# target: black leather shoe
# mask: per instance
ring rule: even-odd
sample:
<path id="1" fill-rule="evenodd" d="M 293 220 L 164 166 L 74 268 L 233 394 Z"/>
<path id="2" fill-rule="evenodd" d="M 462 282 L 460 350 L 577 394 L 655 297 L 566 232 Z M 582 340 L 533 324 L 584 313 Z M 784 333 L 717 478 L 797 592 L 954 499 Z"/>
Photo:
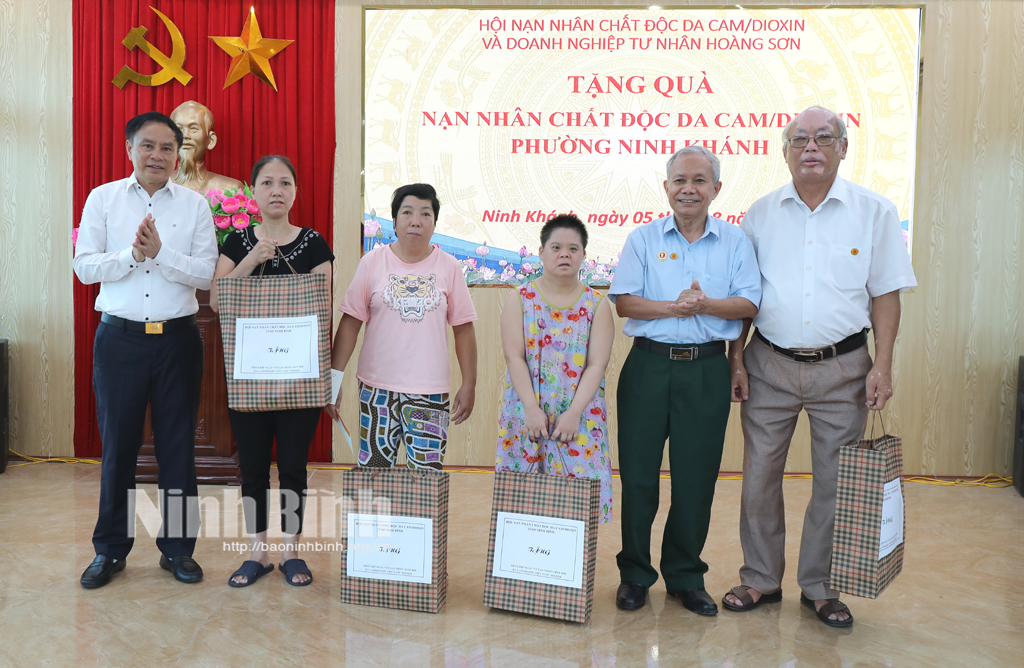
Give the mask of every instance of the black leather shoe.
<path id="1" fill-rule="evenodd" d="M 620 609 L 630 611 L 642 608 L 646 602 L 648 587 L 636 583 L 626 582 L 622 582 L 617 589 L 616 600 L 616 604 Z"/>
<path id="2" fill-rule="evenodd" d="M 126 559 L 116 560 L 116 561 L 104 555 L 97 555 L 81 576 L 80 583 L 83 588 L 92 589 L 98 588 L 107 584 L 110 580 L 112 575 L 124 569 L 126 564 Z"/>
<path id="3" fill-rule="evenodd" d="M 680 599 L 685 608 L 697 614 L 707 616 L 713 616 L 718 614 L 718 606 L 703 587 L 699 589 L 691 589 L 676 591 L 669 591 L 669 595 Z"/>
<path id="4" fill-rule="evenodd" d="M 170 571 L 178 581 L 185 583 L 197 583 L 203 579 L 203 571 L 197 562 L 190 556 L 181 556 L 170 558 L 162 554 L 160 561 L 161 568 Z"/>

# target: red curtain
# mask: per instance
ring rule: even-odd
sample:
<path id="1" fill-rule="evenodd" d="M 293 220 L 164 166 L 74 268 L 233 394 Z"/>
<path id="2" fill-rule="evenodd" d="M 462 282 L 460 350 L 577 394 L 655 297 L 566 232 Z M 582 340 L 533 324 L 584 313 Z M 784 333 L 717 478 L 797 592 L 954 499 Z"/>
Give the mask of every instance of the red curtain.
<path id="1" fill-rule="evenodd" d="M 288 156 L 297 168 L 299 189 L 292 219 L 295 224 L 314 228 L 333 244 L 333 162 L 335 145 L 334 64 L 334 0 L 76 0 L 73 7 L 74 71 L 73 94 L 73 196 L 76 228 L 88 193 L 97 185 L 131 175 L 132 167 L 125 150 L 124 125 L 135 114 L 155 110 L 169 115 L 182 101 L 195 100 L 207 106 L 214 116 L 218 144 L 208 155 L 208 169 L 249 183 L 250 168 L 258 158 L 269 153 Z M 101 452 L 92 382 L 93 341 L 100 314 L 93 308 L 99 285 L 86 286 L 75 280 L 75 456 L 99 456 Z M 210 40 L 209 36 L 239 36 L 252 5 L 264 38 L 296 40 L 270 60 L 278 91 L 250 74 L 224 90 L 231 57 Z M 144 38 L 169 57 L 173 50 L 170 34 L 151 6 L 165 14 L 181 31 L 187 52 L 183 67 L 193 78 L 185 87 L 175 80 L 154 88 L 129 82 L 122 91 L 111 82 L 124 64 L 145 75 L 157 72 L 161 66 L 137 49 L 131 52 L 121 43 L 130 30 L 142 24 L 149 29 Z M 322 420 L 310 454 L 311 461 L 331 461 L 331 421 Z"/>

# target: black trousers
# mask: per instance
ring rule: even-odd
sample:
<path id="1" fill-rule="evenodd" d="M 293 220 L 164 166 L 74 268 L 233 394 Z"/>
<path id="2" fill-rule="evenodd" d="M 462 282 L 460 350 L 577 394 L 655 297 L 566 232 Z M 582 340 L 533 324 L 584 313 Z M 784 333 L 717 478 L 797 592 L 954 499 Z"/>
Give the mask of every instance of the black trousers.
<path id="1" fill-rule="evenodd" d="M 95 336 L 93 381 L 97 404 L 98 425 L 103 447 L 99 514 L 93 537 L 95 552 L 116 559 L 124 559 L 133 547 L 135 528 L 134 496 L 137 457 L 142 443 L 144 422 L 148 404 L 152 407 L 151 418 L 158 469 L 159 502 L 163 519 L 156 545 L 167 557 L 192 556 L 200 523 L 194 454 L 195 436 L 203 368 L 203 343 L 196 325 L 168 334 L 151 335 L 101 323 Z"/>
<path id="2" fill-rule="evenodd" d="M 229 416 L 238 450 L 242 482 L 243 506 L 247 533 L 254 534 L 266 531 L 268 526 L 271 458 L 275 437 L 277 442 L 277 462 L 281 495 L 282 519 L 282 531 L 287 534 L 298 534 L 302 532 L 307 481 L 306 469 L 310 447 L 319 423 L 321 408 L 299 409 L 256 412 L 243 412 L 229 409 Z"/>

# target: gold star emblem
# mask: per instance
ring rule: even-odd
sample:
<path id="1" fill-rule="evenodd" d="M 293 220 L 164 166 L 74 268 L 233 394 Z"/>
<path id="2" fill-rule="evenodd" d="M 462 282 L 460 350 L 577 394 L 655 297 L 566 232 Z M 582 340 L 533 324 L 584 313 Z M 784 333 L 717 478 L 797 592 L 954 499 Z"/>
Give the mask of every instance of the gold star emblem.
<path id="1" fill-rule="evenodd" d="M 291 44 L 295 40 L 266 39 L 262 37 L 253 6 L 251 7 L 240 37 L 210 37 L 220 48 L 233 57 L 224 86 L 225 89 L 250 73 L 277 90 L 275 80 L 268 60 Z"/>

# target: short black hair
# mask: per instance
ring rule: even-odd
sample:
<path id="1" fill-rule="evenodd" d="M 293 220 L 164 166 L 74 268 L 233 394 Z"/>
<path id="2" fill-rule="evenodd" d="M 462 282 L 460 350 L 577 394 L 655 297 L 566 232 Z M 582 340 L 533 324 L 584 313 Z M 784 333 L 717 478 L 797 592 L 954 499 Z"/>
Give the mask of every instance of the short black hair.
<path id="1" fill-rule="evenodd" d="M 131 145 L 134 141 L 134 137 L 143 126 L 148 123 L 153 122 L 164 124 L 173 131 L 178 149 L 180 149 L 183 143 L 183 134 L 181 130 L 170 117 L 159 112 L 151 111 L 137 115 L 128 121 L 125 127 L 125 133 L 126 139 Z"/>
<path id="2" fill-rule="evenodd" d="M 405 198 L 410 196 L 418 199 L 430 201 L 433 211 L 436 224 L 439 215 L 440 203 L 435 190 L 433 186 L 423 183 L 416 183 L 402 186 L 394 191 L 391 204 L 392 220 L 397 220 L 398 213 Z"/>
<path id="3" fill-rule="evenodd" d="M 576 216 L 571 214 L 561 214 L 547 221 L 542 228 L 540 236 L 541 242 L 541 247 L 545 246 L 554 230 L 561 228 L 571 229 L 577 231 L 581 237 L 583 249 L 585 250 L 588 242 L 588 235 L 585 224 Z"/>
<path id="4" fill-rule="evenodd" d="M 297 175 L 295 167 L 287 157 L 279 155 L 267 155 L 260 158 L 254 165 L 251 172 L 251 186 L 255 186 L 260 172 L 264 167 L 273 162 L 280 162 L 289 170 L 294 180 L 297 184 Z"/>

